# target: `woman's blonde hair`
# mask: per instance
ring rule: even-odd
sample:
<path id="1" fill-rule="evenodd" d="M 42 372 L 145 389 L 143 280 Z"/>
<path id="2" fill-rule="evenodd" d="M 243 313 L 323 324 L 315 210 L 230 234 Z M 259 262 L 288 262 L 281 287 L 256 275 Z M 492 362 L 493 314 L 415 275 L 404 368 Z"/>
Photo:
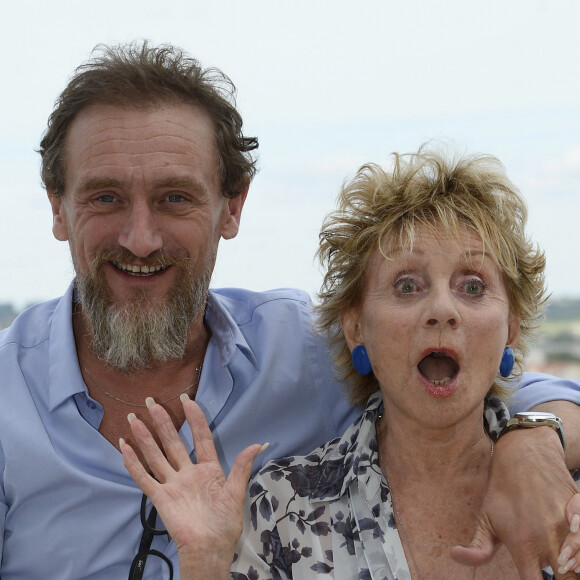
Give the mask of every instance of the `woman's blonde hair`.
<path id="1" fill-rule="evenodd" d="M 351 385 L 350 397 L 354 403 L 362 404 L 380 387 L 374 375 L 359 376 L 353 368 L 350 353 L 340 323 L 340 316 L 362 304 L 368 263 L 377 248 L 385 255 L 393 248 L 402 246 L 411 249 L 417 228 L 423 226 L 459 236 L 461 227 L 472 227 L 481 238 L 485 249 L 494 257 L 502 272 L 509 300 L 510 313 L 520 320 L 520 334 L 518 344 L 513 346 L 516 360 L 513 376 L 521 374 L 532 336 L 539 323 L 546 298 L 544 278 L 545 254 L 526 236 L 527 207 L 518 190 L 507 177 L 503 166 L 497 158 L 487 155 L 452 157 L 443 151 L 422 147 L 417 153 L 404 155 L 394 154 L 392 168 L 385 169 L 371 163 L 361 167 L 354 178 L 343 186 L 338 199 L 338 208 L 326 217 L 320 235 L 320 244 L 317 254 L 325 271 L 318 309 L 318 328 L 328 334 L 340 373 Z M 504 393 L 499 376 L 491 392 Z"/>

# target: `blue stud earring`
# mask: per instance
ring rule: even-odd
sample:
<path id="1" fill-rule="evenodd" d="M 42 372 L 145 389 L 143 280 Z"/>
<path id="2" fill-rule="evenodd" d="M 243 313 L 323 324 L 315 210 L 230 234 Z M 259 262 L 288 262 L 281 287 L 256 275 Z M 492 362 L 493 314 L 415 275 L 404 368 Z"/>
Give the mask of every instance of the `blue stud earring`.
<path id="1" fill-rule="evenodd" d="M 357 345 L 352 351 L 351 355 L 352 359 L 352 363 L 357 373 L 363 376 L 369 375 L 372 371 L 371 363 L 370 362 L 367 351 L 364 345 Z"/>
<path id="2" fill-rule="evenodd" d="M 513 371 L 515 358 L 513 349 L 507 345 L 504 350 L 500 364 L 500 368 L 499 371 L 501 376 L 505 378 L 509 377 Z"/>

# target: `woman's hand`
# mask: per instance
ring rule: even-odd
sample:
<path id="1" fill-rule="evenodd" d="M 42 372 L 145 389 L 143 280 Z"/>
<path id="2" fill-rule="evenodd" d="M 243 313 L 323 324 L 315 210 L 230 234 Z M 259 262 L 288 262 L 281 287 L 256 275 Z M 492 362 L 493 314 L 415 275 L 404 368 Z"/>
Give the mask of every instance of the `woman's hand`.
<path id="1" fill-rule="evenodd" d="M 137 484 L 153 503 L 169 533 L 178 548 L 181 578 L 209 579 L 228 578 L 235 547 L 242 530 L 243 507 L 246 488 L 254 459 L 265 446 L 253 445 L 243 450 L 236 459 L 228 478 L 223 472 L 214 446 L 212 436 L 202 411 L 186 394 L 181 396 L 186 418 L 192 431 L 197 460 L 195 465 L 191 460 L 167 412 L 149 397 L 147 403 L 152 422 L 163 447 L 163 453 L 144 423 L 132 414 L 129 418 L 133 435 L 154 477 L 149 474 L 130 445 L 121 440 L 121 450 L 126 468 Z"/>

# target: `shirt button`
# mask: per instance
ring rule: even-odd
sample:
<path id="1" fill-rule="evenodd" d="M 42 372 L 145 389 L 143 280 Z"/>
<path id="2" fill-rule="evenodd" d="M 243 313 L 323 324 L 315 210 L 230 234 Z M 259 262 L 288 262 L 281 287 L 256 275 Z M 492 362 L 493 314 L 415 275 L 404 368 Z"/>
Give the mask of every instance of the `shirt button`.
<path id="1" fill-rule="evenodd" d="M 91 400 L 87 400 L 86 403 L 87 407 L 91 408 L 89 409 L 94 409 L 96 408 L 96 404 L 95 402 Z"/>

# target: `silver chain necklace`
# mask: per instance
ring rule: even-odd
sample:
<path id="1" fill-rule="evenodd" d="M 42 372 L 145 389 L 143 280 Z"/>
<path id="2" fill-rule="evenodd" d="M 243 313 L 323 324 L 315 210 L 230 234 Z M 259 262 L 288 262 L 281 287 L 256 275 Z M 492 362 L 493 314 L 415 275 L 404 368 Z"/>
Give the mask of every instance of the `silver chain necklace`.
<path id="1" fill-rule="evenodd" d="M 408 549 L 411 560 L 419 580 L 423 580 L 423 577 L 416 561 L 414 553 L 410 542 L 407 533 L 405 526 L 396 502 L 393 488 L 389 480 L 388 473 L 385 465 L 384 470 L 381 465 L 382 462 L 379 442 L 381 434 L 380 422 L 382 418 L 382 414 L 379 414 L 376 425 L 379 465 L 383 471 L 387 485 L 390 494 L 393 507 L 398 525 L 402 533 L 404 541 Z M 494 442 L 489 438 L 491 450 L 488 470 L 488 474 L 491 472 L 492 462 L 494 451 Z M 477 569 L 474 565 L 471 580 L 475 579 Z"/>
<path id="2" fill-rule="evenodd" d="M 102 387 L 84 365 L 81 364 L 83 371 L 89 376 L 96 387 L 108 397 L 125 405 L 137 407 L 145 407 L 148 405 L 141 403 L 135 403 L 124 400 L 111 393 Z M 169 402 L 186 393 L 198 384 L 200 380 L 201 371 L 203 366 L 202 362 L 195 370 L 197 374 L 197 380 L 186 388 L 186 389 L 162 401 L 155 401 L 159 404 L 164 404 Z"/>

